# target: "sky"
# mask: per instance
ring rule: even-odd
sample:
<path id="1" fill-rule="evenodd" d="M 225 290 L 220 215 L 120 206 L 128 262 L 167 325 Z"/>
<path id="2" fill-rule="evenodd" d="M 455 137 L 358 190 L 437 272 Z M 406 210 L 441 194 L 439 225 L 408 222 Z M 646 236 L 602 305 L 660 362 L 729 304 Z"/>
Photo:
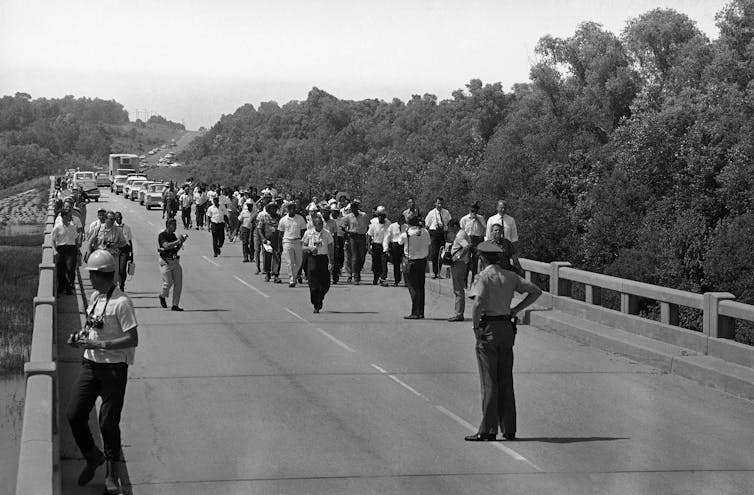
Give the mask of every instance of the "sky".
<path id="1" fill-rule="evenodd" d="M 514 84 L 528 81 L 537 41 L 546 34 L 568 38 L 582 21 L 593 21 L 619 35 L 629 20 L 657 7 L 674 9 L 689 16 L 710 39 L 718 38 L 714 15 L 725 6 L 727 0 L 198 0 L 0 0 L 0 96 L 22 91 L 37 97 L 83 96 L 118 100 L 128 111 L 132 120 L 155 113 L 184 124 L 190 129 L 211 125 L 244 104 L 275 100 L 281 104 L 293 100 L 305 100 L 310 89 L 315 86 L 343 100 L 410 98 L 414 94 L 432 93 L 443 100 L 474 78 L 487 83 L 501 82 L 507 91 Z"/>

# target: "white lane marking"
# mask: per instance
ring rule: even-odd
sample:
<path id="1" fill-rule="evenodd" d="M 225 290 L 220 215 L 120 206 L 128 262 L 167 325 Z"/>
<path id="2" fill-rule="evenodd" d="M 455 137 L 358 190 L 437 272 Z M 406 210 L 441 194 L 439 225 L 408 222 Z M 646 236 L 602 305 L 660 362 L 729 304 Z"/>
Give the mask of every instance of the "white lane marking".
<path id="1" fill-rule="evenodd" d="M 506 446 L 499 442 L 486 442 L 489 444 L 505 453 L 514 459 L 523 462 L 527 464 L 536 470 L 541 471 L 543 470 L 514 450 Z M 462 418 L 440 405 L 435 405 L 436 409 L 455 421 L 466 428 L 471 431 L 477 431 L 477 428 Z"/>
<path id="2" fill-rule="evenodd" d="M 421 398 L 427 401 L 429 401 L 429 399 L 425 396 L 409 385 L 391 374 L 387 376 L 400 385 L 404 388 Z"/>
<path id="3" fill-rule="evenodd" d="M 374 364 L 371 364 L 371 366 L 377 370 L 382 373 L 386 373 L 388 372 L 384 369 Z"/>
<path id="4" fill-rule="evenodd" d="M 343 342 L 338 339 L 327 332 L 320 328 L 316 328 L 316 330 L 324 336 L 326 337 L 345 350 L 349 351 L 350 352 L 355 352 L 355 350 Z"/>
<path id="5" fill-rule="evenodd" d="M 251 285 L 242 279 L 236 276 L 234 276 L 234 278 L 247 287 L 253 290 L 259 294 L 266 298 L 269 298 L 269 295 L 266 294 L 257 288 Z"/>
<path id="6" fill-rule="evenodd" d="M 311 323 L 299 315 L 288 308 L 284 308 L 286 311 L 295 317 L 302 321 L 306 323 Z"/>
<path id="7" fill-rule="evenodd" d="M 220 267 L 221 265 L 211 260 L 206 256 L 203 255 L 202 258 L 206 260 L 208 262 L 216 266 L 216 267 Z"/>

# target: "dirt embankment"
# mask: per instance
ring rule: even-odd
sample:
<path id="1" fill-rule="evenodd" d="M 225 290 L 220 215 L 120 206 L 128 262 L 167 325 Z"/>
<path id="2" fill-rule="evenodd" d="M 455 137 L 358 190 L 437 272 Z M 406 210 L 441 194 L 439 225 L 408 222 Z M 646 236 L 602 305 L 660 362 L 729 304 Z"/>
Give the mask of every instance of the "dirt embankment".
<path id="1" fill-rule="evenodd" d="M 31 189 L 0 200 L 0 228 L 6 228 L 21 225 L 35 225 L 44 224 L 46 215 L 48 196 L 48 192 L 43 190 L 35 189 Z"/>

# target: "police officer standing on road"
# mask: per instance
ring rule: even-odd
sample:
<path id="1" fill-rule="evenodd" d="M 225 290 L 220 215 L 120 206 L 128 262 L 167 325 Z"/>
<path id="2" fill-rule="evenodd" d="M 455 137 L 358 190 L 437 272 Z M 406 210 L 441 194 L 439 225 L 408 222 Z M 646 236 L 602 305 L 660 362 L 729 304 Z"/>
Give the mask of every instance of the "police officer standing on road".
<path id="1" fill-rule="evenodd" d="M 67 413 L 67 418 L 77 445 L 86 460 L 86 464 L 78 477 L 78 485 L 83 486 L 91 481 L 98 467 L 107 461 L 107 472 L 105 480 L 105 493 L 119 493 L 120 487 L 118 482 L 119 464 L 123 461 L 120 429 L 119 425 L 124 401 L 128 366 L 133 364 L 135 348 L 138 344 L 137 322 L 134 307 L 130 298 L 119 289 L 113 279 L 117 269 L 114 257 L 106 250 L 97 250 L 91 254 L 86 266 L 94 289 L 87 311 L 87 322 L 84 330 L 73 333 L 68 341 L 70 345 L 85 349 L 78 379 L 73 386 Z M 99 428 L 103 439 L 104 453 L 97 448 L 88 424 L 89 416 L 98 396 L 102 399 L 99 411 Z"/>
<path id="2" fill-rule="evenodd" d="M 477 248 L 483 267 L 469 293 L 469 297 L 473 299 L 472 314 L 473 328 L 476 339 L 476 353 L 479 369 L 482 394 L 482 419 L 477 433 L 465 437 L 466 441 L 494 441 L 499 427 L 505 439 L 514 441 L 516 433 L 516 414 L 513 375 L 513 349 L 516 331 L 516 315 L 535 301 L 541 294 L 541 289 L 511 271 L 502 268 L 498 263 L 500 258 L 510 257 L 510 253 L 506 253 L 496 244 L 489 242 L 481 242 Z M 514 292 L 526 293 L 526 297 L 511 309 Z"/>
<path id="3" fill-rule="evenodd" d="M 160 304 L 163 308 L 167 308 L 167 300 L 172 286 L 173 291 L 171 311 L 184 311 L 179 305 L 182 289 L 182 268 L 179 261 L 180 257 L 178 253 L 189 236 L 183 233 L 179 239 L 175 234 L 177 226 L 177 222 L 175 218 L 169 218 L 165 224 L 165 230 L 158 235 L 158 243 L 159 263 L 162 280 L 162 290 L 159 297 Z"/>

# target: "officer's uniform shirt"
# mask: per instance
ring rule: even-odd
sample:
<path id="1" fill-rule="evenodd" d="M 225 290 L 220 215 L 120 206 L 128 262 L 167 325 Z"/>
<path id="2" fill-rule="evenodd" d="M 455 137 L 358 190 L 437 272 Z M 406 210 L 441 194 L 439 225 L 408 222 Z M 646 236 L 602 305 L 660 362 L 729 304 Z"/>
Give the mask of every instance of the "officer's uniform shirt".
<path id="1" fill-rule="evenodd" d="M 505 270 L 496 264 L 491 264 L 479 273 L 469 292 L 468 298 L 476 299 L 481 309 L 481 313 L 490 316 L 503 316 L 510 315 L 511 303 L 515 292 L 537 291 L 536 286 L 513 272 Z"/>
<path id="2" fill-rule="evenodd" d="M 470 213 L 459 219 L 460 227 L 470 236 L 483 237 L 486 232 L 486 224 L 484 219 L 480 214 Z"/>
<path id="3" fill-rule="evenodd" d="M 209 207 L 207 211 L 207 215 L 210 219 L 212 223 L 220 224 L 225 222 L 225 216 L 227 216 L 227 210 L 221 203 L 217 206 L 213 205 Z"/>
<path id="4" fill-rule="evenodd" d="M 92 294 L 90 300 L 90 311 L 93 316 L 103 315 L 103 328 L 99 329 L 91 328 L 89 338 L 96 340 L 109 340 L 122 337 L 124 332 L 138 327 L 134 306 L 130 298 L 117 287 L 115 287 L 110 299 L 106 305 L 107 293 L 101 293 L 95 290 Z M 129 365 L 133 364 L 135 352 L 135 346 L 123 349 L 86 349 L 83 354 L 84 358 L 97 363 L 119 363 L 123 362 Z"/>
<path id="5" fill-rule="evenodd" d="M 429 232 L 423 228 L 414 226 L 409 228 L 408 230 L 400 235 L 398 243 L 404 246 L 404 255 L 410 260 L 417 260 L 427 258 L 429 253 L 430 239 Z"/>

